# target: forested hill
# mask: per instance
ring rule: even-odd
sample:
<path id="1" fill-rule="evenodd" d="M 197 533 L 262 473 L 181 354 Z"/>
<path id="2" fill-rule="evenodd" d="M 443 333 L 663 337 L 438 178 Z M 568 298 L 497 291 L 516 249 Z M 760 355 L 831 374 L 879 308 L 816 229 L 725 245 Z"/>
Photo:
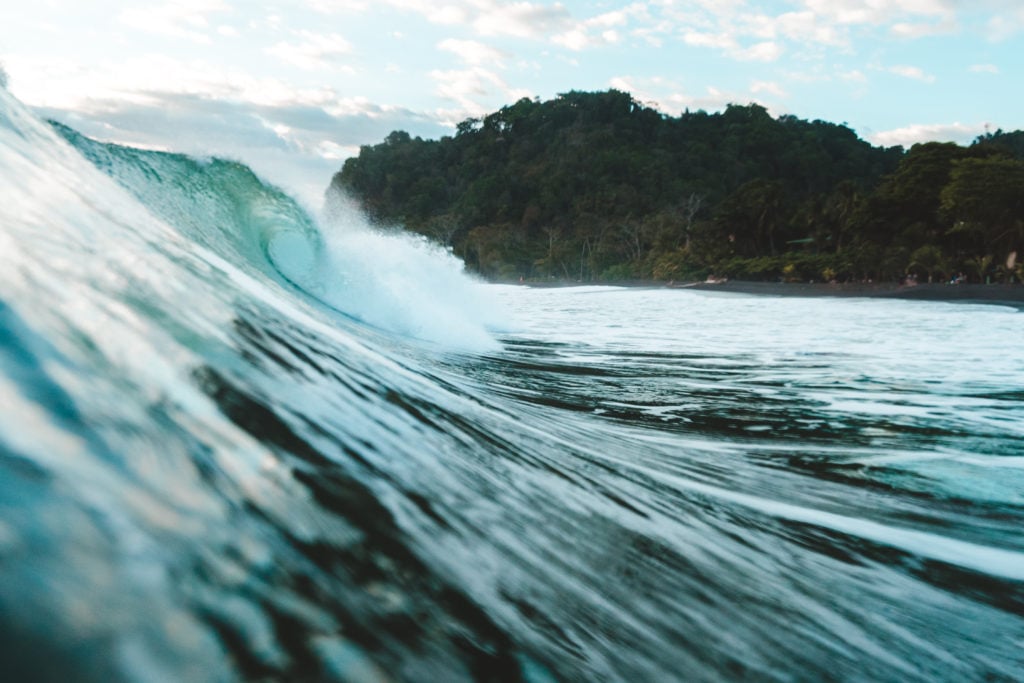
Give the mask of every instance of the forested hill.
<path id="1" fill-rule="evenodd" d="M 353 196 L 376 222 L 418 232 L 450 246 L 474 270 L 494 279 L 549 278 L 589 281 L 701 279 L 709 275 L 755 279 L 836 280 L 890 280 L 912 271 L 924 280 L 966 274 L 972 281 L 1020 279 L 1021 269 L 1009 255 L 1024 250 L 1024 132 L 988 134 L 967 148 L 951 143 L 926 143 L 909 149 L 873 147 L 844 125 L 785 116 L 773 118 L 759 105 L 730 106 L 720 113 L 688 112 L 673 118 L 636 102 L 629 94 L 612 92 L 570 92 L 545 102 L 524 99 L 485 117 L 461 122 L 454 137 L 426 141 L 398 131 L 346 161 L 330 188 Z"/>

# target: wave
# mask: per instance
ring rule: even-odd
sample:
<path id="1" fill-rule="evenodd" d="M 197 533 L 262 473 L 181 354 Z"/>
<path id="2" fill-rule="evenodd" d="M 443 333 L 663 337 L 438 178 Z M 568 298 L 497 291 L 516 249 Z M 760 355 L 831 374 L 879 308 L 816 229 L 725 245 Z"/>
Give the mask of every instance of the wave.
<path id="1" fill-rule="evenodd" d="M 372 252 L 343 252 L 357 233 L 338 239 L 284 194 L 238 163 L 104 145 L 38 120 L 5 92 L 0 92 L 1 322 L 0 507 L 3 663 L 14 679 L 175 680 L 320 676 L 362 678 L 386 661 L 394 671 L 420 666 L 465 678 L 468 663 L 492 661 L 508 644 L 499 628 L 412 553 L 395 511 L 377 500 L 398 485 L 373 473 L 373 460 L 390 451 L 412 466 L 417 432 L 413 404 L 451 392 L 412 370 L 397 350 L 418 354 L 495 344 L 485 328 L 444 301 L 417 300 L 435 314 L 382 303 L 399 293 L 376 286 Z M 451 259 L 393 239 L 360 240 L 404 251 L 409 269 L 447 273 L 441 286 L 475 287 L 451 269 Z M 357 295 L 381 304 L 375 309 L 341 291 L 355 272 Z M 416 608 L 418 626 L 388 634 Z M 417 637 L 435 643 L 421 653 L 408 648 Z M 412 604 L 400 611 L 388 605 L 397 596 Z M 408 334 L 436 343 L 426 347 Z"/>
<path id="2" fill-rule="evenodd" d="M 0 633 L 0 666 L 14 680 L 571 680 L 1014 679 L 1024 601 L 1017 397 L 1003 387 L 1020 375 L 1015 313 L 986 312 L 996 380 L 933 378 L 903 356 L 884 357 L 888 375 L 871 376 L 884 340 L 863 331 L 906 322 L 937 335 L 951 322 L 906 302 L 834 304 L 855 322 L 857 356 L 799 334 L 792 302 L 594 288 L 577 292 L 477 287 L 442 249 L 367 229 L 357 213 L 338 208 L 318 217 L 237 162 L 131 149 L 92 141 L 65 127 L 46 125 L 0 90 Z M 750 330 L 781 319 L 788 326 L 764 343 Z M 815 318 L 838 325 L 830 307 Z M 932 359 L 947 369 L 957 352 Z"/>
<path id="3" fill-rule="evenodd" d="M 491 314 L 495 305 L 462 271 L 461 262 L 425 240 L 373 230 L 358 212 L 334 201 L 328 218 L 315 219 L 284 191 L 261 180 L 243 163 L 214 158 L 202 160 L 184 155 L 136 149 L 94 141 L 57 122 L 50 125 L 97 168 L 126 190 L 143 206 L 187 238 L 246 270 L 283 280 L 344 313 L 387 330 L 467 351 L 497 348 L 484 323 L 499 325 L 501 317 Z"/>

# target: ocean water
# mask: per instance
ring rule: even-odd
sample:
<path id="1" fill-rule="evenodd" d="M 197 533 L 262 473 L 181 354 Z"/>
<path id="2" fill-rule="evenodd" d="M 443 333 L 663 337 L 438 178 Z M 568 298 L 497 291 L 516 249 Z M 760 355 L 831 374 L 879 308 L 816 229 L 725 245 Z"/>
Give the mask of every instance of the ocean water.
<path id="1" fill-rule="evenodd" d="M 486 286 L 469 280 L 446 253 L 406 238 L 372 232 L 342 206 L 317 216 L 237 163 L 109 147 L 45 124 L 0 89 L 0 669 L 7 681 L 149 681 L 318 680 L 367 681 L 1017 681 L 1024 673 L 1024 318 L 1012 308 L 906 301 L 753 297 L 681 290 Z"/>

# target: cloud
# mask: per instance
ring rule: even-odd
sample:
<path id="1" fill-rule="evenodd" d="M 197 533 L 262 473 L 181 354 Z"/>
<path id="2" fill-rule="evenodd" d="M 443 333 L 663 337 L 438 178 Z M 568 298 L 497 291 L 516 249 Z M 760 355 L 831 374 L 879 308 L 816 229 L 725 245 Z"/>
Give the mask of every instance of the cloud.
<path id="1" fill-rule="evenodd" d="M 587 18 L 574 18 L 567 8 L 560 3 L 496 0 L 450 0 L 443 4 L 422 0 L 382 0 L 383 4 L 405 11 L 419 14 L 432 23 L 469 28 L 478 37 L 505 37 L 551 43 L 574 51 L 621 42 L 622 38 L 621 30 L 627 28 L 630 22 L 640 19 L 651 21 L 647 2 L 637 2 Z"/>
<path id="2" fill-rule="evenodd" d="M 86 66 L 73 59 L 12 57 L 8 63 L 18 76 L 16 94 L 25 104 L 72 110 L 93 101 L 127 101 L 137 103 L 152 102 L 155 94 L 166 93 L 194 95 L 203 98 L 246 102 L 271 106 L 289 102 L 320 103 L 331 99 L 333 91 L 324 87 L 300 88 L 279 79 L 256 77 L 235 67 L 227 67 L 202 60 L 178 60 L 170 57 L 150 54 L 130 60 L 105 61 Z"/>
<path id="3" fill-rule="evenodd" d="M 969 71 L 974 73 L 1000 74 L 1000 69 L 996 65 L 990 64 L 976 64 L 969 67 Z"/>
<path id="4" fill-rule="evenodd" d="M 953 142 L 964 144 L 968 143 L 985 132 L 988 124 L 964 124 L 957 122 L 948 124 L 914 124 L 896 129 L 873 134 L 868 136 L 869 140 L 876 145 L 889 146 L 901 145 L 907 147 L 917 143 L 930 141 Z"/>
<path id="5" fill-rule="evenodd" d="M 352 72 L 351 68 L 342 64 L 342 58 L 349 56 L 352 52 L 352 45 L 343 37 L 334 33 L 327 35 L 304 31 L 298 31 L 294 33 L 300 38 L 301 42 L 296 43 L 280 42 L 266 49 L 266 52 L 281 59 L 287 63 L 302 69 L 309 70 L 343 69 Z"/>
<path id="6" fill-rule="evenodd" d="M 806 52 L 811 49 L 832 48 L 848 50 L 867 33 L 872 31 L 907 39 L 913 39 L 959 30 L 957 0 L 790 0 L 785 11 L 773 11 L 765 2 L 691 0 L 682 4 L 666 1 L 649 3 L 645 16 L 648 25 L 634 29 L 634 33 L 650 41 L 660 41 L 662 36 L 675 36 L 685 44 L 719 50 L 732 59 L 744 61 L 775 61 L 786 51 Z"/>
<path id="7" fill-rule="evenodd" d="M 447 39 L 437 44 L 439 49 L 453 53 L 466 64 L 475 65 L 488 64 L 499 67 L 503 65 L 505 57 L 504 53 L 497 49 L 476 41 L 468 40 Z"/>
<path id="8" fill-rule="evenodd" d="M 477 66 L 468 69 L 460 70 L 435 70 L 430 72 L 430 77 L 438 83 L 435 93 L 443 99 L 455 104 L 456 108 L 441 110 L 438 114 L 439 118 L 447 124 L 452 125 L 466 118 L 481 116 L 489 112 L 490 108 L 481 103 L 481 100 L 490 100 L 496 98 L 508 102 L 533 95 L 528 91 L 510 87 L 498 74 Z"/>
<path id="9" fill-rule="evenodd" d="M 683 35 L 683 40 L 686 44 L 696 47 L 703 47 L 721 50 L 734 59 L 741 61 L 756 61 L 769 62 L 777 60 L 783 53 L 782 45 L 774 41 L 764 41 L 745 47 L 741 46 L 734 35 L 727 33 L 705 33 L 692 31 Z"/>
<path id="10" fill-rule="evenodd" d="M 430 0 L 382 0 L 382 3 L 397 9 L 419 14 L 432 23 L 446 25 L 459 25 L 469 27 L 479 36 L 504 36 L 538 40 L 542 40 L 554 33 L 564 30 L 572 20 L 569 13 L 559 2 L 551 5 L 523 1 L 511 2 L 500 0 L 450 0 L 441 4 Z"/>
<path id="11" fill-rule="evenodd" d="M 58 119 L 98 139 L 204 155 L 223 155 L 257 165 L 269 176 L 275 176 L 270 159 L 283 166 L 325 171 L 328 166 L 336 166 L 338 155 L 357 151 L 359 145 L 382 138 L 397 128 L 434 138 L 451 130 L 434 114 L 378 104 L 361 97 L 345 97 L 331 87 L 301 88 L 279 79 L 254 77 L 236 69 L 219 67 L 199 60 L 179 61 L 164 57 L 148 56 L 134 60 L 103 64 L 87 68 L 73 60 L 18 60 L 10 65 L 18 75 L 16 96 L 48 117 Z M 316 182 L 327 185 L 329 172 Z"/>
<path id="12" fill-rule="evenodd" d="M 550 6 L 525 2 L 515 2 L 510 4 L 491 2 L 473 3 L 483 7 L 471 23 L 477 32 L 485 36 L 510 36 L 524 38 L 539 39 L 565 26 L 571 16 L 560 3 Z"/>
<path id="13" fill-rule="evenodd" d="M 221 0 L 177 0 L 179 1 L 157 5 L 127 8 L 121 12 L 118 18 L 121 23 L 141 31 L 184 39 L 199 43 L 210 43 L 208 15 L 229 11 L 230 7 Z"/>
<path id="14" fill-rule="evenodd" d="M 759 100 L 757 95 L 762 92 L 778 96 L 785 95 L 776 84 L 768 82 L 754 82 L 748 93 L 731 92 L 708 86 L 702 94 L 694 95 L 687 93 L 679 83 L 659 77 L 638 79 L 626 76 L 619 76 L 608 81 L 610 87 L 632 94 L 635 99 L 670 115 L 677 115 L 686 110 L 720 111 L 728 105 Z"/>
<path id="15" fill-rule="evenodd" d="M 756 81 L 751 84 L 750 89 L 751 93 L 756 94 L 764 93 L 770 95 L 782 98 L 787 96 L 787 94 L 779 84 L 771 81 Z"/>
<path id="16" fill-rule="evenodd" d="M 586 20 L 575 22 L 572 28 L 552 37 L 553 43 L 574 51 L 580 51 L 590 48 L 619 43 L 622 39 L 620 29 L 627 28 L 630 22 L 637 18 L 644 19 L 650 19 L 645 3 L 634 3 L 620 9 L 603 13 Z"/>
<path id="17" fill-rule="evenodd" d="M 773 18 L 767 17 L 758 17 L 756 23 L 762 26 L 764 37 L 772 38 L 779 36 L 792 41 L 838 46 L 847 44 L 848 40 L 835 25 L 824 22 L 814 13 L 810 11 L 788 12 Z"/>
<path id="18" fill-rule="evenodd" d="M 1016 7 L 1011 10 L 1001 14 L 998 14 L 990 18 L 986 26 L 986 36 L 990 41 L 999 42 L 1009 39 L 1024 30 L 1024 8 Z"/>
<path id="19" fill-rule="evenodd" d="M 932 83 L 937 79 L 932 75 L 925 72 L 919 67 L 907 65 L 896 65 L 885 69 L 889 72 L 902 77 L 928 83 Z"/>
<path id="20" fill-rule="evenodd" d="M 306 0 L 306 5 L 314 11 L 325 14 L 354 13 L 360 13 L 366 11 L 371 4 L 365 0 Z"/>
<path id="21" fill-rule="evenodd" d="M 754 61 L 769 62 L 776 61 L 782 55 L 783 49 L 779 44 L 773 41 L 765 41 L 751 46 L 747 48 L 738 50 L 733 53 L 734 58 L 744 61 Z"/>
<path id="22" fill-rule="evenodd" d="M 802 0 L 805 7 L 822 19 L 841 25 L 887 25 L 903 17 L 951 18 L 955 13 L 954 0 L 849 0 Z"/>
<path id="23" fill-rule="evenodd" d="M 574 29 L 558 35 L 553 38 L 554 43 L 573 51 L 581 51 L 586 48 L 591 47 L 594 43 L 593 39 L 583 29 Z"/>
<path id="24" fill-rule="evenodd" d="M 913 39 L 955 32 L 958 29 L 956 23 L 950 19 L 946 19 L 935 23 L 921 22 L 898 22 L 892 25 L 891 29 L 891 33 L 898 38 Z"/>
<path id="25" fill-rule="evenodd" d="M 683 40 L 686 44 L 697 47 L 706 47 L 727 50 L 735 50 L 737 45 L 736 39 L 731 35 L 726 33 L 710 33 L 694 31 L 689 31 L 683 35 Z"/>

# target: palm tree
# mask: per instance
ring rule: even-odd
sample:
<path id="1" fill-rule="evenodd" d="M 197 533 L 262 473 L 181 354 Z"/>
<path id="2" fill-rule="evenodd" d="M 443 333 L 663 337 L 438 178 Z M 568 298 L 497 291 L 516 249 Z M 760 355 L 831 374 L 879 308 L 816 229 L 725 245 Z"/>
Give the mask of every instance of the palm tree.
<path id="1" fill-rule="evenodd" d="M 933 277 L 935 273 L 943 274 L 948 268 L 946 261 L 940 248 L 934 245 L 926 245 L 919 248 L 912 253 L 908 267 L 908 271 L 917 268 L 924 270 L 927 275 L 929 284 L 933 282 Z"/>
<path id="2" fill-rule="evenodd" d="M 993 256 L 990 254 L 982 256 L 977 256 L 967 260 L 967 265 L 976 272 L 981 283 L 985 283 L 986 279 L 986 275 L 993 261 Z"/>

